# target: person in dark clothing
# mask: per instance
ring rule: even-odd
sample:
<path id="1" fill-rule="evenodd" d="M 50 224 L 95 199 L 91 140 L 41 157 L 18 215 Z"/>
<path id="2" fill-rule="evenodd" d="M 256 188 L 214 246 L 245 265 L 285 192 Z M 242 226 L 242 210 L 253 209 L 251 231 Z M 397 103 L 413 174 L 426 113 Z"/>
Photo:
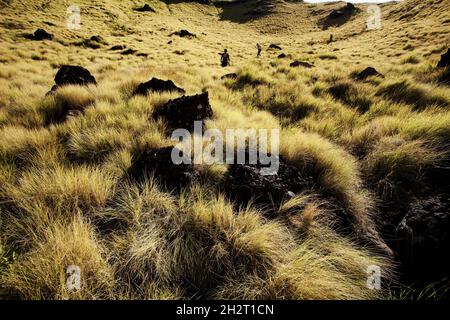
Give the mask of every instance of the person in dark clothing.
<path id="1" fill-rule="evenodd" d="M 258 43 L 256 44 L 257 50 L 257 57 L 260 57 L 261 55 L 262 48 L 260 44 Z"/>
<path id="2" fill-rule="evenodd" d="M 230 65 L 230 57 L 227 50 L 228 49 L 224 49 L 224 52 L 220 54 L 221 56 L 221 66 L 224 67 L 228 67 L 226 66 Z"/>

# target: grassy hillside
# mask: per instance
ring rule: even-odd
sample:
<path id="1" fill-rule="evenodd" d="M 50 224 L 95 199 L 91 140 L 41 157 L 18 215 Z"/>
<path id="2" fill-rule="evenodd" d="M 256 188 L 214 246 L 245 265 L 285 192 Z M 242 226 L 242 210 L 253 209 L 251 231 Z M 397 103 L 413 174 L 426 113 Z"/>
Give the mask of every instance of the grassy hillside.
<path id="1" fill-rule="evenodd" d="M 155 0 L 146 1 L 157 12 L 137 12 L 143 1 L 81 0 L 81 30 L 66 29 L 68 1 L 0 1 L 0 5 L 0 289 L 6 297 L 33 299 L 174 299 L 178 298 L 305 299 L 376 299 L 396 295 L 392 288 L 405 283 L 420 283 L 420 288 L 447 277 L 445 266 L 430 275 L 405 270 L 393 233 L 412 204 L 436 196 L 448 207 L 450 119 L 450 86 L 438 82 L 444 71 L 435 66 L 450 44 L 450 2 L 446 0 L 409 1 L 382 4 L 382 29 L 366 31 L 367 6 L 357 5 L 360 10 L 343 25 L 323 30 L 322 22 L 331 11 L 342 7 L 345 3 L 313 5 L 300 2 L 272 1 L 250 1 L 232 4 L 167 3 Z M 314 177 L 314 190 L 307 190 L 271 209 L 254 205 L 239 207 L 225 193 L 228 169 L 226 165 L 195 165 L 201 179 L 180 192 L 170 190 L 158 179 L 152 176 L 138 182 L 127 176 L 138 151 L 172 145 L 164 123 L 149 117 L 155 109 L 179 95 L 172 93 L 133 96 L 134 88 L 153 77 L 172 80 L 190 95 L 208 91 L 214 116 L 206 122 L 206 128 L 280 128 L 281 134 L 280 156 L 304 174 Z M 98 85 L 62 87 L 47 96 L 59 68 L 64 64 L 84 66 L 95 76 Z M 82 288 L 72 293 L 66 286 L 66 266 L 81 266 Z M 374 265 L 382 267 L 382 290 L 367 288 L 367 267 Z M 33 41 L 25 36 L 41 27 L 54 35 L 53 40 Z M 354 75 L 370 65 L 385 76 L 357 80 Z M 56 124 L 50 121 L 66 107 L 81 111 Z M 231 66 L 221 69 L 218 54 L 226 47 L 230 52 Z M 343 211 L 356 228 L 344 231 L 336 221 Z M 185 39 L 171 34 L 184 28 L 197 36 Z M 313 68 L 290 67 L 295 59 L 313 64 Z M 256 42 L 263 46 L 262 58 L 256 58 Z M 219 79 L 225 73 L 237 73 L 237 79 Z M 266 50 L 270 44 L 278 44 L 282 50 Z M 101 42 L 85 41 L 93 36 L 101 36 Z M 115 45 L 126 46 L 121 50 L 110 50 Z M 335 41 L 327 43 L 331 33 Z"/>

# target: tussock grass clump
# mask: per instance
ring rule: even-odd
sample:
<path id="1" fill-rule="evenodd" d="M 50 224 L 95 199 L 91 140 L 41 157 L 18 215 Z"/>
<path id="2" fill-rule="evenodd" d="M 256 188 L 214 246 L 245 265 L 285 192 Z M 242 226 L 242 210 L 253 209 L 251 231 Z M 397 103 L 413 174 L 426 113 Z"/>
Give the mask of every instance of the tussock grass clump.
<path id="1" fill-rule="evenodd" d="M 371 180 L 375 185 L 376 189 L 384 198 L 400 200 L 411 192 L 423 188 L 423 176 L 427 168 L 429 168 L 437 164 L 442 156 L 440 153 L 425 145 L 423 141 L 416 141 L 408 142 L 398 136 L 384 137 L 377 143 L 374 149 L 365 159 L 365 167 Z"/>
<path id="2" fill-rule="evenodd" d="M 402 59 L 401 63 L 406 64 L 416 64 L 420 63 L 420 59 L 417 56 L 411 55 L 408 56 Z"/>
<path id="3" fill-rule="evenodd" d="M 359 158 L 362 158 L 371 152 L 377 142 L 383 137 L 388 137 L 399 133 L 401 122 L 397 117 L 385 117 L 381 116 L 358 128 L 355 128 L 352 132 L 345 135 L 340 138 L 341 142 L 346 145 L 351 152 Z"/>
<path id="4" fill-rule="evenodd" d="M 437 113 L 423 114 L 423 113 L 419 115 L 414 115 L 400 126 L 400 131 L 405 135 L 412 139 L 425 139 L 430 142 L 435 143 L 443 149 L 447 148 L 450 135 L 450 113 Z"/>
<path id="5" fill-rule="evenodd" d="M 105 299 L 110 298 L 113 287 L 112 271 L 103 255 L 103 248 L 97 240 L 92 227 L 79 216 L 74 216 L 68 224 L 55 223 L 46 229 L 44 236 L 31 250 L 9 265 L 4 272 L 0 275 L 2 284 L 16 296 L 23 299 Z M 71 264 L 80 267 L 80 273 L 81 286 L 80 290 L 70 291 L 66 284 L 66 270 Z"/>
<path id="6" fill-rule="evenodd" d="M 399 136 L 408 141 L 413 141 L 420 140 L 421 144 L 428 145 L 434 148 L 438 146 L 441 152 L 447 149 L 447 143 L 450 133 L 450 119 L 448 115 L 439 113 L 430 109 L 428 113 L 423 112 L 419 114 L 404 110 L 401 114 L 385 116 L 381 115 L 368 122 L 368 123 L 355 129 L 350 133 L 341 137 L 340 141 L 348 147 L 356 156 L 363 157 L 369 154 L 374 147 L 381 139 L 395 136 Z M 392 113 L 389 109 L 388 113 Z"/>
<path id="7" fill-rule="evenodd" d="M 49 131 L 44 129 L 37 130 L 33 129 L 28 129 L 18 126 L 8 126 L 0 129 L 0 138 L 2 142 L 0 145 L 0 156 L 2 160 L 14 163 L 21 166 L 32 163 L 35 156 L 39 153 L 53 145 L 57 145 L 57 140 L 53 134 Z"/>
<path id="8" fill-rule="evenodd" d="M 316 134 L 291 131 L 284 134 L 280 149 L 280 153 L 291 163 L 299 168 L 304 174 L 312 176 L 317 183 L 316 189 L 327 199 L 331 199 L 331 216 L 335 218 L 336 225 L 340 225 L 339 230 L 345 234 L 349 232 L 349 226 L 354 237 L 360 241 L 367 243 L 374 249 L 382 251 L 391 255 L 390 251 L 376 233 L 376 227 L 372 217 L 373 199 L 369 192 L 362 188 L 361 174 L 356 159 L 343 149 Z M 369 239 L 366 235 L 372 235 Z"/>
<path id="9" fill-rule="evenodd" d="M 87 217 L 92 217 L 94 209 L 104 207 L 113 192 L 115 180 L 109 175 L 88 167 L 68 168 L 55 167 L 57 168 L 25 172 L 18 181 L 11 181 L 2 186 L 0 195 L 4 202 L 5 211 L 2 216 L 4 236 L 9 247 L 19 252 L 25 252 L 41 241 L 47 230 L 57 221 L 67 222 L 76 214 L 81 214 Z"/>
<path id="10" fill-rule="evenodd" d="M 310 299 L 319 297 L 323 290 L 328 292 L 329 298 L 374 298 L 373 291 L 368 290 L 364 281 L 357 274 L 363 275 L 368 265 L 376 263 L 382 265 L 386 263 L 358 250 L 328 229 L 326 239 L 319 237 L 319 227 L 313 218 L 301 227 L 303 237 L 297 239 L 294 231 L 283 224 L 284 214 L 280 214 L 279 221 L 266 221 L 259 212 L 246 208 L 234 213 L 232 204 L 224 199 L 198 190 L 182 195 L 178 200 L 160 191 L 157 185 L 151 180 L 139 186 L 126 186 L 120 196 L 120 211 L 110 212 L 110 219 L 122 221 L 122 228 L 114 228 L 113 242 L 116 254 L 113 259 L 120 285 L 129 288 L 128 295 L 143 297 L 148 287 L 158 284 L 160 288 L 169 288 L 183 295 L 207 298 L 239 298 Z M 305 215 L 314 217 L 318 206 L 307 206 Z M 316 241 L 325 241 L 316 252 Z M 339 290 L 330 290 L 333 285 L 339 286 Z M 309 236 L 304 240 L 305 230 Z M 295 211 L 291 205 L 290 213 Z M 346 275 L 340 273 L 345 269 Z"/>
<path id="11" fill-rule="evenodd" d="M 317 134 L 309 133 L 304 133 L 293 129 L 285 131 L 281 143 L 280 152 L 288 161 L 292 163 L 300 169 L 313 174 L 317 179 L 318 184 L 326 190 L 332 190 L 342 195 L 347 195 L 349 198 L 359 183 L 359 172 L 356 161 L 352 156 L 336 145 L 323 138 Z"/>
<path id="12" fill-rule="evenodd" d="M 247 98 L 252 104 L 256 105 L 259 109 L 266 110 L 278 117 L 287 119 L 290 121 L 297 121 L 306 117 L 312 113 L 317 112 L 322 109 L 322 104 L 320 100 L 310 95 L 307 95 L 308 89 L 298 83 L 286 84 L 284 85 L 273 87 L 262 86 L 256 89 L 256 91 Z"/>
<path id="13" fill-rule="evenodd" d="M 112 243 L 114 248 L 112 252 L 114 261 L 118 263 L 116 267 L 119 275 L 123 275 L 128 282 L 136 284 L 135 279 L 140 279 L 141 283 L 153 274 L 166 279 L 170 274 L 170 260 L 164 259 L 166 254 L 165 237 L 170 235 L 163 232 L 165 228 L 175 227 L 169 224 L 170 220 L 174 217 L 177 210 L 176 199 L 169 194 L 161 191 L 153 178 L 145 181 L 138 185 L 125 182 L 115 196 L 116 208 L 107 207 L 103 210 L 97 211 L 95 219 L 106 225 L 114 226 L 111 230 L 113 239 Z M 152 268 L 149 274 L 147 266 L 158 265 L 158 269 Z M 158 250 L 160 260 L 156 261 Z M 135 271 L 126 274 L 127 269 Z"/>
<path id="14" fill-rule="evenodd" d="M 102 166 L 102 170 L 113 177 L 118 179 L 125 176 L 132 164 L 132 157 L 131 151 L 125 149 L 121 149 L 110 154 L 105 160 Z"/>
<path id="15" fill-rule="evenodd" d="M 132 141 L 132 136 L 127 131 L 110 128 L 106 128 L 104 129 L 95 129 L 85 130 L 81 132 L 74 132 L 70 137 L 67 143 L 67 149 L 70 157 L 76 160 L 81 160 L 89 162 L 98 162 L 103 160 L 107 155 L 116 150 L 129 147 Z"/>
<path id="16" fill-rule="evenodd" d="M 328 88 L 328 92 L 335 98 L 352 107 L 354 107 L 358 110 L 362 112 L 366 112 L 370 107 L 372 103 L 370 96 L 367 91 L 360 85 L 358 86 L 349 82 L 339 82 L 334 84 Z"/>
<path id="17" fill-rule="evenodd" d="M 106 205 L 108 198 L 112 195 L 115 181 L 111 176 L 89 167 L 69 168 L 56 167 L 51 169 L 31 170 L 24 172 L 17 181 L 11 181 L 2 186 L 0 195 L 4 200 L 5 211 L 2 218 L 5 224 L 1 227 L 5 230 L 4 237 L 10 247 L 23 252 L 28 250 L 41 240 L 47 229 L 57 221 L 68 221 L 75 214 L 81 213 L 89 218 L 95 208 L 99 208 Z"/>
<path id="18" fill-rule="evenodd" d="M 53 96 L 48 98 L 51 102 L 39 111 L 44 115 L 45 123 L 47 124 L 63 122 L 67 116 L 84 112 L 84 109 L 95 102 L 95 98 L 88 88 L 80 86 L 71 85 L 65 86 L 57 90 Z"/>
<path id="19" fill-rule="evenodd" d="M 24 173 L 18 182 L 19 186 L 8 186 L 8 193 L 13 201 L 22 202 L 32 202 L 32 198 L 39 200 L 50 208 L 64 208 L 69 211 L 76 208 L 89 210 L 90 208 L 105 205 L 108 198 L 112 193 L 115 181 L 106 174 L 95 168 L 83 166 L 67 168 L 59 167 L 53 169 L 40 171 L 36 172 L 32 170 Z"/>
<path id="20" fill-rule="evenodd" d="M 225 276 L 239 278 L 244 274 L 257 274 L 264 275 L 270 272 L 276 265 L 282 261 L 283 255 L 290 245 L 289 234 L 285 228 L 277 223 L 265 221 L 259 213 L 248 209 L 234 213 L 232 204 L 226 202 L 223 197 L 213 197 L 209 199 L 205 198 L 201 195 L 195 194 L 186 199 L 184 203 L 180 203 L 183 207 L 188 206 L 185 210 L 184 222 L 173 244 L 177 244 L 172 250 L 173 257 L 179 266 L 177 270 L 179 278 L 194 285 L 194 287 L 201 288 L 200 292 L 208 292 L 221 282 Z"/>
<path id="21" fill-rule="evenodd" d="M 398 103 L 406 103 L 411 105 L 420 110 L 429 107 L 438 106 L 445 107 L 450 105 L 450 97 L 446 91 L 443 91 L 436 87 L 433 88 L 429 86 L 414 84 L 407 80 L 398 81 L 381 86 L 376 94 Z"/>
<path id="22" fill-rule="evenodd" d="M 232 84 L 232 88 L 237 89 L 241 89 L 246 86 L 254 86 L 267 85 L 272 83 L 272 79 L 266 74 L 262 70 L 252 66 L 246 66 L 238 71 L 238 77 L 236 81 Z"/>
<path id="23" fill-rule="evenodd" d="M 195 289 L 198 294 L 206 294 L 226 276 L 238 276 L 249 273 L 265 274 L 281 261 L 285 250 L 289 248 L 289 233 L 278 223 L 264 221 L 261 215 L 254 211 L 244 210 L 235 215 L 232 205 L 223 198 L 192 192 L 181 197 L 178 202 L 170 196 L 160 191 L 154 181 L 143 184 L 141 188 L 126 187 L 120 197 L 120 213 L 110 217 L 129 226 L 123 234 L 118 234 L 115 242 L 122 253 L 117 258 L 118 274 L 122 280 L 131 285 L 138 292 L 153 282 L 167 285 L 175 281 L 189 292 Z"/>
<path id="24" fill-rule="evenodd" d="M 380 293 L 367 289 L 367 282 L 357 279 L 362 276 L 370 265 L 377 265 L 383 268 L 385 278 L 390 279 L 389 265 L 382 259 L 375 259 L 357 249 L 347 242 L 337 237 L 328 229 L 316 225 L 311 227 L 307 237 L 303 239 L 296 249 L 287 254 L 286 262 L 267 278 L 262 278 L 255 275 L 248 275 L 242 279 L 230 279 L 216 291 L 215 297 L 221 299 L 235 299 L 239 298 L 250 299 L 371 299 L 381 298 Z"/>

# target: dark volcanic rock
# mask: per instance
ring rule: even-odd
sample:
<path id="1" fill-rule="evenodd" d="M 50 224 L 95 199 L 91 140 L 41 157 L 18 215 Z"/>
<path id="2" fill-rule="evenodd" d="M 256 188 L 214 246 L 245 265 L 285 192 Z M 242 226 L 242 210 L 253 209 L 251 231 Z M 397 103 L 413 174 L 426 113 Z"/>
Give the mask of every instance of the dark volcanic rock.
<path id="1" fill-rule="evenodd" d="M 400 223 L 397 228 L 397 235 L 396 252 L 404 268 L 407 275 L 414 279 L 419 279 L 425 277 L 431 277 L 430 273 L 434 273 L 437 278 L 447 276 L 450 269 L 450 264 L 448 259 L 442 258 L 450 251 L 450 204 L 448 194 L 437 196 L 430 196 L 417 199 L 411 203 L 408 212 Z"/>
<path id="2" fill-rule="evenodd" d="M 372 67 L 368 67 L 363 70 L 355 75 L 355 78 L 358 80 L 364 80 L 371 76 L 377 76 L 383 78 L 384 78 L 384 75 L 383 75 L 376 70 L 376 69 Z"/>
<path id="3" fill-rule="evenodd" d="M 185 55 L 187 51 L 185 50 L 176 50 L 175 49 L 174 54 L 181 55 Z"/>
<path id="4" fill-rule="evenodd" d="M 51 40 L 53 39 L 53 35 L 49 33 L 43 29 L 39 28 L 34 33 L 32 37 L 33 40 Z"/>
<path id="5" fill-rule="evenodd" d="M 158 180 L 169 189 L 174 189 L 178 191 L 192 182 L 197 181 L 200 175 L 193 169 L 193 165 L 184 163 L 176 164 L 172 161 L 172 150 L 177 154 L 181 153 L 179 149 L 172 147 L 166 147 L 159 149 L 151 149 L 140 152 L 137 155 L 133 156 L 132 164 L 127 174 L 134 180 L 141 181 L 153 173 Z"/>
<path id="6" fill-rule="evenodd" d="M 111 47 L 110 50 L 115 51 L 121 50 L 125 50 L 126 48 L 126 46 L 124 45 L 115 45 Z"/>
<path id="7" fill-rule="evenodd" d="M 274 44 L 270 44 L 268 48 L 268 50 L 282 50 L 282 48 L 278 45 Z"/>
<path id="8" fill-rule="evenodd" d="M 446 84 L 450 84 L 450 67 L 446 69 L 440 77 L 439 80 L 439 82 Z"/>
<path id="9" fill-rule="evenodd" d="M 228 79 L 237 79 L 238 75 L 235 73 L 229 73 L 227 74 L 226 74 L 222 76 L 221 75 L 221 80 Z"/>
<path id="10" fill-rule="evenodd" d="M 53 85 L 51 89 L 45 94 L 45 96 L 49 96 L 53 94 L 54 94 L 54 93 L 59 87 L 57 85 Z"/>
<path id="11" fill-rule="evenodd" d="M 291 198 L 296 194 L 313 187 L 313 178 L 305 176 L 295 167 L 286 163 L 282 157 L 278 157 L 279 168 L 277 173 L 273 175 L 263 175 L 260 170 L 265 167 L 258 160 L 257 164 L 250 164 L 248 150 L 245 154 L 245 164 L 234 164 L 229 166 L 228 173 L 226 180 L 226 191 L 227 195 L 241 205 L 247 205 L 251 200 L 256 204 L 266 206 L 271 206 L 272 204 L 276 207 L 284 200 Z"/>
<path id="12" fill-rule="evenodd" d="M 67 85 L 83 85 L 96 84 L 96 80 L 87 69 L 79 66 L 63 65 L 58 71 L 55 77 L 55 83 L 56 83 L 46 95 L 53 95 L 58 88 Z M 45 121 L 46 125 L 63 122 L 69 115 L 73 115 L 84 112 L 86 105 L 79 105 L 76 103 L 72 104 L 68 103 L 63 103 L 61 104 L 57 104 L 56 109 L 52 110 L 48 110 L 47 114 L 45 114 Z"/>
<path id="13" fill-rule="evenodd" d="M 163 80 L 155 78 L 152 78 L 151 80 L 144 83 L 139 84 L 139 85 L 134 92 L 135 95 L 145 95 L 150 92 L 168 92 L 172 91 L 174 92 L 178 92 L 182 94 L 185 94 L 185 90 L 176 86 L 171 80 Z"/>
<path id="14" fill-rule="evenodd" d="M 148 4 L 144 4 L 143 7 L 138 8 L 134 9 L 135 11 L 144 12 L 154 12 L 152 13 L 157 12 Z"/>
<path id="15" fill-rule="evenodd" d="M 91 36 L 90 40 L 93 41 L 101 43 L 105 42 L 104 41 L 104 40 L 101 36 L 97 35 L 93 35 L 95 36 Z"/>
<path id="16" fill-rule="evenodd" d="M 332 10 L 328 16 L 322 21 L 323 29 L 326 29 L 331 26 L 339 26 L 344 24 L 345 23 L 354 15 L 360 10 L 353 5 L 354 4 L 348 3 L 343 7 L 337 10 Z"/>
<path id="17" fill-rule="evenodd" d="M 88 70 L 82 67 L 78 66 L 67 65 L 63 65 L 58 71 L 55 77 L 55 81 L 56 85 L 53 85 L 50 91 L 46 93 L 46 96 L 51 95 L 60 87 L 66 85 L 80 85 L 97 84 L 95 79 Z"/>
<path id="18" fill-rule="evenodd" d="M 438 68 L 441 68 L 450 67 L 450 49 L 448 49 L 446 53 L 442 55 L 441 54 L 441 58 L 437 65 Z"/>
<path id="19" fill-rule="evenodd" d="M 76 45 L 81 46 L 87 47 L 93 49 L 98 49 L 102 47 L 102 45 L 106 45 L 108 44 L 102 37 L 98 35 L 94 35 L 88 39 L 86 39 L 76 44 Z"/>
<path id="20" fill-rule="evenodd" d="M 278 55 L 277 58 L 282 59 L 282 58 L 286 58 L 287 57 L 285 53 L 282 53 Z"/>
<path id="21" fill-rule="evenodd" d="M 194 121 L 202 121 L 213 116 L 213 111 L 209 102 L 209 97 L 208 92 L 204 92 L 204 93 L 192 96 L 185 96 L 172 100 L 161 106 L 152 114 L 153 118 L 164 118 L 170 130 L 171 129 L 183 128 L 193 132 L 194 126 Z"/>
<path id="22" fill-rule="evenodd" d="M 450 49 L 448 49 L 447 52 L 442 55 L 441 54 L 441 58 L 437 65 L 438 68 L 446 68 L 446 69 L 441 75 L 439 78 L 439 82 L 446 84 L 450 84 Z"/>
<path id="23" fill-rule="evenodd" d="M 58 71 L 55 77 L 55 82 L 57 86 L 70 85 L 80 85 L 97 84 L 95 79 L 88 70 L 80 66 L 63 65 Z"/>
<path id="24" fill-rule="evenodd" d="M 122 55 L 131 55 L 137 53 L 137 50 L 131 49 L 131 48 L 124 51 L 121 52 Z"/>
<path id="25" fill-rule="evenodd" d="M 344 14 L 348 14 L 355 13 L 358 9 L 351 3 L 347 3 L 345 6 L 338 10 L 333 10 L 330 16 L 334 16 L 332 17 L 337 18 L 343 15 Z"/>
<path id="26" fill-rule="evenodd" d="M 311 68 L 315 66 L 307 62 L 301 61 L 295 60 L 297 61 L 295 61 L 291 63 L 290 62 L 290 67 L 296 67 L 301 66 L 307 68 Z"/>
<path id="27" fill-rule="evenodd" d="M 317 198 L 332 216 L 332 220 L 335 224 L 336 230 L 340 233 L 346 236 L 351 236 L 361 244 L 368 245 L 374 250 L 391 257 L 392 252 L 381 238 L 375 228 L 366 225 L 366 223 L 359 220 L 347 210 L 343 204 L 332 193 L 320 191 L 320 186 L 316 185 L 316 178 L 300 170 L 296 167 L 290 164 L 281 156 L 277 158 L 279 166 L 278 170 L 275 174 L 269 175 L 262 174 L 261 169 L 269 167 L 261 164 L 259 161 L 255 164 L 250 164 L 248 151 L 245 151 L 245 164 L 237 164 L 237 160 L 229 168 L 225 183 L 225 191 L 228 197 L 233 200 L 239 206 L 245 206 L 251 202 L 255 206 L 264 208 L 266 213 L 270 218 L 276 212 L 281 203 L 299 194 L 320 194 L 320 198 Z"/>
<path id="28" fill-rule="evenodd" d="M 191 38 L 196 37 L 196 35 L 189 32 L 188 30 L 183 29 L 178 31 L 171 33 L 173 34 L 170 34 L 171 36 L 174 35 L 181 37 Z"/>
<path id="29" fill-rule="evenodd" d="M 422 179 L 413 183 L 406 177 L 395 183 L 403 186 L 397 191 L 379 207 L 378 222 L 382 236 L 395 253 L 398 266 L 398 272 L 401 276 L 400 281 L 406 284 L 413 283 L 420 286 L 427 286 L 431 283 L 450 278 L 450 260 L 443 258 L 444 252 L 448 252 L 450 248 L 450 186 L 448 182 L 450 178 L 450 158 L 446 156 L 440 160 L 439 165 L 426 168 L 421 173 Z"/>

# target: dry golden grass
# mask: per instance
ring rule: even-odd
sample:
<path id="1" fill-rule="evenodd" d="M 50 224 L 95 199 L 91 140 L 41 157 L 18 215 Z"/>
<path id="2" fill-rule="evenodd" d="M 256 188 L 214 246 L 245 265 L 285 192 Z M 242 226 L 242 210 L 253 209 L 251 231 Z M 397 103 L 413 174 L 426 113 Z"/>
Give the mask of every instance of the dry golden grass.
<path id="1" fill-rule="evenodd" d="M 193 3 L 166 4 L 156 0 L 147 1 L 158 12 L 149 15 L 132 11 L 141 1 L 78 1 L 82 9 L 82 30 L 66 29 L 66 1 L 14 1 L 8 6 L 0 6 L 0 252 L 0 287 L 5 287 L 11 296 L 26 299 L 161 299 L 196 298 L 269 299 L 376 299 L 388 296 L 385 290 L 375 291 L 366 288 L 367 266 L 381 266 L 385 282 L 391 281 L 391 262 L 334 231 L 328 210 L 312 196 L 303 195 L 283 204 L 273 220 L 268 220 L 260 209 L 235 207 L 220 192 L 227 168 L 221 165 L 199 166 L 201 182 L 178 195 L 167 193 L 151 179 L 138 184 L 123 178 L 136 150 L 171 145 L 162 122 L 148 119 L 151 112 L 177 94 L 153 94 L 132 98 L 132 92 L 140 82 L 156 77 L 172 80 L 190 94 L 208 90 L 215 117 L 206 122 L 207 128 L 281 128 L 280 154 L 305 173 L 314 174 L 319 192 L 332 193 L 363 229 L 373 228 L 374 205 L 390 197 L 401 197 L 404 184 L 421 184 L 424 170 L 441 167 L 448 159 L 448 143 L 450 136 L 450 87 L 438 83 L 437 61 L 449 44 L 449 2 L 408 0 L 398 4 L 383 4 L 382 30 L 366 31 L 366 5 L 360 5 L 361 13 L 341 27 L 323 31 L 316 23 L 326 15 L 319 10 L 337 8 L 342 4 L 320 5 L 279 1 L 270 14 L 250 21 L 242 5 L 221 8 Z M 69 86 L 58 89 L 54 95 L 45 96 L 59 67 L 64 64 L 84 65 L 97 79 L 98 86 Z M 72 264 L 82 267 L 82 290 L 70 293 L 65 286 L 65 269 Z M 22 36 L 42 26 L 56 36 L 54 41 L 29 41 Z M 356 81 L 352 75 L 370 65 L 386 76 L 365 81 Z M 74 45 L 98 33 L 108 42 L 96 49 Z M 125 45 L 149 56 L 125 55 L 108 49 L 114 45 Z M 217 55 L 225 47 L 230 51 L 232 66 L 220 68 Z M 192 40 L 168 35 L 183 28 L 197 35 Z M 64 108 L 77 109 L 64 122 L 54 123 Z M 295 59 L 315 64 L 312 69 L 288 66 Z M 256 59 L 256 41 L 264 45 L 263 57 Z M 238 79 L 219 80 L 222 75 L 236 71 Z M 270 43 L 278 43 L 284 50 L 265 51 Z M 336 41 L 327 45 L 330 32 Z M 277 58 L 282 51 L 289 57 Z"/>

